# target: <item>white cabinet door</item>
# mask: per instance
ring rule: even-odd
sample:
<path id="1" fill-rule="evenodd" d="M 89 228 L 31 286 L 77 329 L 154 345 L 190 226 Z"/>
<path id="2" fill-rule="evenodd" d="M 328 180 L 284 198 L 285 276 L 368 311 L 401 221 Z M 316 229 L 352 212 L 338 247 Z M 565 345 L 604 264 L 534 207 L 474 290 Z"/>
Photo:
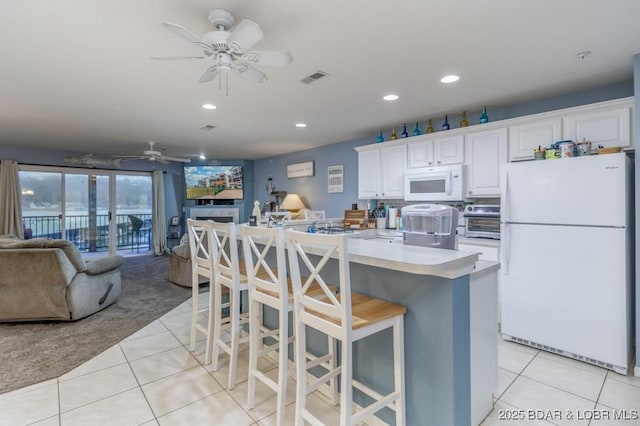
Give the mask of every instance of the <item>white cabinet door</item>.
<path id="1" fill-rule="evenodd" d="M 444 137 L 435 139 L 434 146 L 434 151 L 435 165 L 463 164 L 464 160 L 464 135 L 456 135 L 458 136 Z"/>
<path id="2" fill-rule="evenodd" d="M 467 197 L 489 197 L 500 196 L 500 165 L 507 162 L 507 128 L 502 128 L 488 131 L 472 133 L 467 134 L 465 145 L 469 167 L 467 191 Z"/>
<path id="3" fill-rule="evenodd" d="M 407 148 L 404 144 L 399 146 L 387 147 L 381 149 L 381 162 L 382 178 L 381 197 L 388 198 L 404 198 L 404 173 L 407 163 Z"/>
<path id="4" fill-rule="evenodd" d="M 581 141 L 585 139 L 592 142 L 592 149 L 596 149 L 600 145 L 604 147 L 631 147 L 631 141 L 630 122 L 631 110 L 630 106 L 620 108 L 601 111 L 590 111 L 580 112 L 566 116 L 564 120 L 564 129 L 563 136 L 565 140 Z"/>
<path id="5" fill-rule="evenodd" d="M 545 147 L 562 139 L 561 128 L 561 118 L 533 122 L 509 127 L 509 161 L 529 160 L 534 159 L 533 149 L 539 147 Z"/>
<path id="6" fill-rule="evenodd" d="M 381 179 L 380 174 L 381 168 L 380 149 L 358 151 L 358 199 L 377 198 L 380 194 L 380 185 Z"/>
<path id="7" fill-rule="evenodd" d="M 414 142 L 410 142 L 407 146 L 408 150 L 408 168 L 423 167 L 434 167 L 434 140 L 431 139 Z"/>

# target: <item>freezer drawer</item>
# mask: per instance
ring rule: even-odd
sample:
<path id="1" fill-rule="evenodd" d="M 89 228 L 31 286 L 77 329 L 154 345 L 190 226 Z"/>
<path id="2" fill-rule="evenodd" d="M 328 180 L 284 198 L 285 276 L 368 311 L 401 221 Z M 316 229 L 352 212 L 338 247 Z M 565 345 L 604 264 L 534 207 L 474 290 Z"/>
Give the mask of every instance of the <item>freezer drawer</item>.
<path id="1" fill-rule="evenodd" d="M 522 225 L 506 225 L 502 238 L 503 264 L 500 282 L 501 294 L 501 319 L 502 333 L 596 360 L 626 369 L 630 361 L 631 323 L 630 287 L 627 276 L 627 265 L 625 254 L 625 229 Z"/>

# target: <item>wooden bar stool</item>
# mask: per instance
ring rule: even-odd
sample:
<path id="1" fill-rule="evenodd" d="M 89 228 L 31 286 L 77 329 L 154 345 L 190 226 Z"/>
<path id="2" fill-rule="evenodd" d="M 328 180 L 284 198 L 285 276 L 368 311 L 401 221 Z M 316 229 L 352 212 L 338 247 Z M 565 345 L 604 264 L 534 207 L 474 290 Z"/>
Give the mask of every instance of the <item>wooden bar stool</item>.
<path id="1" fill-rule="evenodd" d="M 201 220 L 187 219 L 192 275 L 192 311 L 190 345 L 190 350 L 195 351 L 196 347 L 197 333 L 200 332 L 206 336 L 205 364 L 211 363 L 213 328 L 213 322 L 214 318 L 211 309 L 214 305 L 213 297 L 214 269 L 213 265 L 214 257 L 212 253 L 214 252 L 212 228 L 210 221 Z M 209 282 L 209 300 L 207 308 L 200 309 L 199 302 L 200 276 L 207 278 Z M 198 322 L 199 314 L 207 313 L 207 324 L 202 324 Z"/>
<path id="2" fill-rule="evenodd" d="M 236 382 L 236 372 L 239 348 L 239 344 L 248 342 L 248 335 L 241 337 L 241 325 L 248 323 L 248 314 L 241 315 L 241 292 L 248 290 L 247 278 L 243 268 L 242 275 L 238 253 L 238 245 L 235 223 L 228 223 L 210 222 L 213 240 L 212 251 L 214 259 L 214 300 L 219 302 L 214 304 L 213 340 L 212 356 L 213 360 L 213 370 L 217 372 L 220 348 L 230 356 L 229 366 L 228 389 L 234 389 Z M 229 290 L 229 302 L 225 304 L 220 303 L 223 289 Z M 222 336 L 223 329 L 228 330 L 230 335 L 230 343 L 225 342 Z M 222 318 L 222 310 L 225 306 L 229 308 L 229 316 Z"/>
<path id="3" fill-rule="evenodd" d="M 250 349 L 248 381 L 247 409 L 254 409 L 256 380 L 259 380 L 277 393 L 277 404 L 276 425 L 283 426 L 285 409 L 288 377 L 295 374 L 295 369 L 289 369 L 288 344 L 294 340 L 294 336 L 288 337 L 289 312 L 293 311 L 293 292 L 286 274 L 286 258 L 283 228 L 265 228 L 242 226 L 244 256 L 249 286 Z M 301 359 L 306 363 L 306 357 L 310 359 L 309 366 L 319 365 L 328 370 L 336 369 L 335 342 L 329 337 L 329 354 L 317 357 L 307 353 L 304 358 L 296 358 L 295 362 Z M 277 382 L 258 370 L 258 358 L 269 354 L 278 350 L 278 375 Z M 278 327 L 274 329 L 267 328 L 261 322 L 262 306 L 269 306 L 278 312 Z M 337 387 L 334 378 L 332 385 L 334 403 L 337 403 Z M 268 346 L 263 346 L 265 338 L 272 338 L 276 342 Z M 319 295 L 323 293 L 318 286 L 308 293 Z M 274 254 L 276 268 L 272 267 L 267 261 L 274 265 Z"/>
<path id="4" fill-rule="evenodd" d="M 296 363 L 296 376 L 297 384 L 295 425 L 302 425 L 305 420 L 313 424 L 322 423 L 305 408 L 306 396 L 337 375 L 341 375 L 340 410 L 340 426 L 353 425 L 387 406 L 396 412 L 396 425 L 405 425 L 403 316 L 406 312 L 406 307 L 356 293 L 351 293 L 347 239 L 346 235 L 323 235 L 287 230 L 286 237 L 294 295 L 295 338 L 296 358 L 304 356 L 306 341 L 305 326 L 311 327 L 341 341 L 341 366 L 307 384 L 307 368 L 304 363 Z M 353 379 L 352 346 L 354 342 L 391 327 L 393 331 L 394 390 L 387 395 L 382 395 L 365 385 Z M 371 397 L 375 402 L 353 414 L 353 387 Z M 334 266 L 325 269 L 333 257 L 337 265 L 339 291 L 332 291 L 324 279 Z M 321 297 L 307 294 L 315 281 L 325 293 Z M 301 265 L 310 275 L 302 281 Z"/>

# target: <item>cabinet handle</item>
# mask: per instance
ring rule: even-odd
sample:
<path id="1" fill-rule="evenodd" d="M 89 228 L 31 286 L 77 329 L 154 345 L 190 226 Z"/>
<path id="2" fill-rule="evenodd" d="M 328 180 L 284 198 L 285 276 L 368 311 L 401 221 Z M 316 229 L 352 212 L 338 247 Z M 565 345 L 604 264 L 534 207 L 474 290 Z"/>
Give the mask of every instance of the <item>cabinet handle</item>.
<path id="1" fill-rule="evenodd" d="M 439 161 L 437 161 L 438 164 L 442 164 L 441 163 L 440 159 Z"/>
<path id="2" fill-rule="evenodd" d="M 432 165 L 432 162 L 429 162 L 428 165 Z"/>
<path id="3" fill-rule="evenodd" d="M 472 194 L 472 191 L 468 191 L 468 194 Z"/>

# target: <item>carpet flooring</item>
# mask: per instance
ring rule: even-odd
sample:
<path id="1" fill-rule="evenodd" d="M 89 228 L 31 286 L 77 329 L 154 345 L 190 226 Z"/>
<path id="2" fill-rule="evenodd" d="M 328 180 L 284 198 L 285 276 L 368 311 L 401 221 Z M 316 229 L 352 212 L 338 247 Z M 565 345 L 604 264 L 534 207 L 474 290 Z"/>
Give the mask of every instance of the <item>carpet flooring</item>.
<path id="1" fill-rule="evenodd" d="M 172 284 L 168 280 L 168 256 L 151 257 L 141 256 L 127 258 L 121 268 L 122 290 L 119 300 L 114 304 L 95 314 L 75 322 L 4 323 L 0 323 L 0 394 L 62 375 L 92 358 L 143 327 L 177 306 L 191 296 L 191 289 Z"/>

